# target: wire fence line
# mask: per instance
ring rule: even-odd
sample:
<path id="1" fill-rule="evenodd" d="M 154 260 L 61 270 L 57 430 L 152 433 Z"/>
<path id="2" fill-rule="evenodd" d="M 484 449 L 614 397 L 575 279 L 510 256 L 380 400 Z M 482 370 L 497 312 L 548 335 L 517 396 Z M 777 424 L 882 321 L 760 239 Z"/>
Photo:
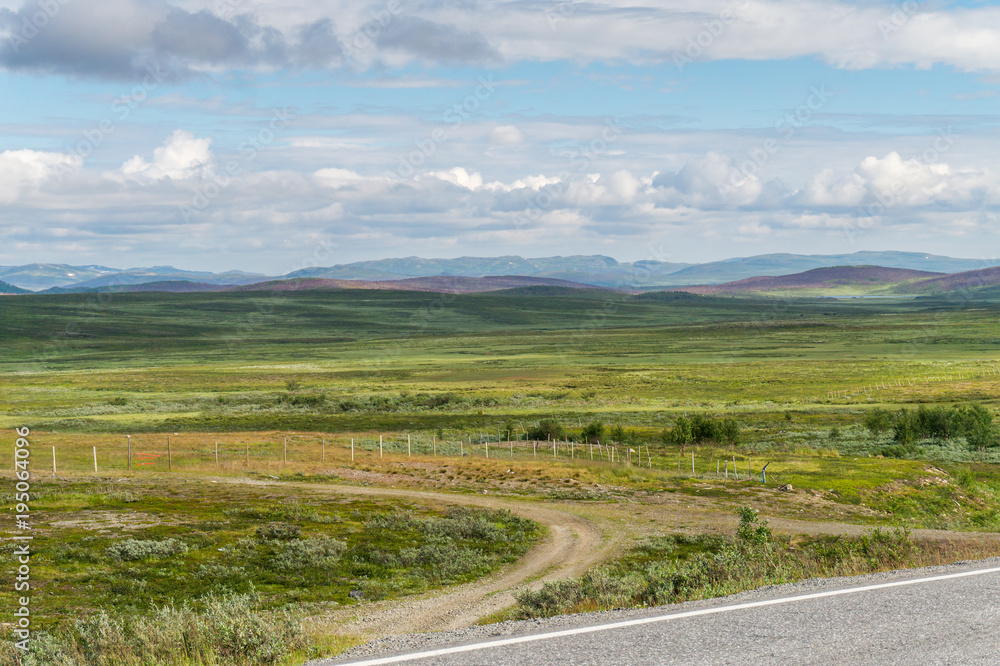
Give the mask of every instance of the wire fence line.
<path id="1" fill-rule="evenodd" d="M 123 437 L 124 441 L 99 444 L 62 443 L 37 445 L 48 455 L 51 448 L 52 474 L 71 473 L 210 471 L 213 467 L 223 471 L 278 469 L 284 466 L 312 466 L 353 462 L 395 464 L 408 459 L 452 458 L 596 464 L 626 468 L 639 468 L 674 473 L 674 455 L 644 444 L 623 445 L 598 441 L 504 439 L 470 436 L 440 439 L 433 437 L 394 434 L 390 436 L 375 433 L 351 438 L 293 435 L 232 441 L 156 435 L 136 435 Z M 745 480 L 753 476 L 753 459 L 743 455 L 707 460 L 691 452 L 677 456 L 676 472 L 684 476 Z"/>

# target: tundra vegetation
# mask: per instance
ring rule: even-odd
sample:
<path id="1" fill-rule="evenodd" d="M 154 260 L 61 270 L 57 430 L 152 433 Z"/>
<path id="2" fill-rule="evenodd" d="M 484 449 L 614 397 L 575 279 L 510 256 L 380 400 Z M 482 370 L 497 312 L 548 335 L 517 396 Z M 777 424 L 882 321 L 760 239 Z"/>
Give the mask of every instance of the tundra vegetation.
<path id="1" fill-rule="evenodd" d="M 751 299 L 530 288 L 470 295 L 341 291 L 23 296 L 0 299 L 0 428 L 31 427 L 35 476 L 37 619 L 44 634 L 35 663 L 290 663 L 345 647 L 309 621 L 329 608 L 401 596 L 478 577 L 522 555 L 540 537 L 536 526 L 512 515 L 367 500 L 330 501 L 309 495 L 308 488 L 332 483 L 426 488 L 615 507 L 682 497 L 730 516 L 741 506 L 742 533 L 647 534 L 583 577 L 524 596 L 508 617 L 682 600 L 813 575 L 834 575 L 994 554 L 957 539 L 949 546 L 919 538 L 919 527 L 979 532 L 1000 530 L 1000 449 L 995 418 L 1000 385 L 996 297 L 895 299 Z M 774 518 L 856 523 L 871 531 L 852 538 L 784 536 L 747 511 Z M 58 478 L 47 478 L 51 446 L 57 450 Z M 259 484 L 298 481 L 295 493 Z M 10 589 L 0 591 L 0 604 L 14 603 Z M 127 434 L 136 456 L 128 470 Z"/>

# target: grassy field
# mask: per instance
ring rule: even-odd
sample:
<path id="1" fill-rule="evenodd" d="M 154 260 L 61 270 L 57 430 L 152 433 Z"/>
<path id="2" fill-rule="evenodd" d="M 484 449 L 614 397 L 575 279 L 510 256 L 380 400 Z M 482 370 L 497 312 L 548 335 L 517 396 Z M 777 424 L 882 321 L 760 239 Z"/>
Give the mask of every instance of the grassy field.
<path id="1" fill-rule="evenodd" d="M 962 299 L 738 299 L 544 289 L 469 295 L 379 292 L 322 292 L 33 296 L 0 299 L 0 466 L 13 469 L 14 427 L 30 427 L 38 538 L 43 628 L 67 631 L 68 619 L 107 609 L 145 623 L 164 607 L 189 599 L 194 615 L 245 607 L 280 624 L 288 602 L 305 613 L 355 603 L 351 591 L 370 599 L 397 597 L 476 578 L 519 556 L 539 537 L 536 526 L 508 515 L 460 512 L 399 502 L 325 499 L 254 484 L 271 480 L 431 489 L 616 508 L 679 500 L 722 514 L 744 505 L 776 518 L 910 530 L 928 528 L 981 532 L 1000 530 L 1000 449 L 971 447 L 964 438 L 923 439 L 897 458 L 891 433 L 874 434 L 862 425 L 871 410 L 977 403 L 996 415 L 1000 390 L 1000 304 Z M 765 580 L 920 563 L 993 551 L 910 548 L 907 557 L 850 569 L 860 545 L 778 540 L 769 546 L 784 564 Z M 671 563 L 663 576 L 684 574 L 686 557 L 738 547 L 713 535 L 660 535 L 593 575 L 630 579 L 644 557 Z M 523 615 L 603 607 L 629 597 L 628 584 L 606 600 L 593 598 L 593 576 L 551 592 L 559 602 L 524 598 Z M 668 437 L 680 417 L 735 418 L 740 439 L 679 445 Z M 698 583 L 705 594 L 720 593 L 756 576 L 735 568 L 722 579 Z M 547 418 L 562 430 L 558 447 L 526 437 Z M 289 663 L 324 644 L 299 636 L 295 653 L 249 663 Z M 584 428 L 596 420 L 606 426 L 599 446 L 585 443 Z M 810 560 L 780 549 L 789 545 L 818 554 Z M 80 634 L 67 639 L 79 655 L 88 648 Z M 272 568 L 276 560 L 293 567 L 293 576 Z M 0 593 L 0 603 L 12 604 L 10 590 Z"/>

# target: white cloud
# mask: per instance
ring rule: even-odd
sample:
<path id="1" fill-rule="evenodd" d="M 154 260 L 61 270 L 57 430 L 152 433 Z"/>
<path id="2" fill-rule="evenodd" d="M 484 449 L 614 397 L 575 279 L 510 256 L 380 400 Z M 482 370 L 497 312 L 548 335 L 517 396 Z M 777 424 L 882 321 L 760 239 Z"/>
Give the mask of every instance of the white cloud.
<path id="1" fill-rule="evenodd" d="M 174 180 L 184 180 L 200 174 L 211 166 L 213 157 L 210 149 L 212 138 L 195 138 L 192 132 L 178 129 L 165 141 L 164 145 L 155 149 L 152 162 L 146 161 L 138 154 L 123 164 L 121 172 L 126 178 L 143 182 L 154 181 L 166 178 Z"/>
<path id="2" fill-rule="evenodd" d="M 30 188 L 36 188 L 52 177 L 60 173 L 72 173 L 80 168 L 82 161 L 77 157 L 60 153 L 44 152 L 30 150 L 0 151 L 0 203 L 9 204 L 17 200 L 24 191 Z"/>
<path id="3" fill-rule="evenodd" d="M 663 201 L 698 207 L 709 207 L 719 205 L 746 205 L 755 202 L 762 192 L 762 186 L 759 178 L 755 175 L 747 175 L 738 169 L 732 157 L 714 152 L 710 152 L 703 156 L 692 158 L 676 173 L 662 172 L 652 181 L 655 187 L 662 188 Z"/>
<path id="4" fill-rule="evenodd" d="M 954 170 L 946 163 L 925 162 L 916 158 L 905 160 L 896 152 L 891 152 L 881 158 L 870 156 L 865 158 L 852 173 L 837 178 L 832 170 L 823 170 L 810 179 L 800 197 L 804 204 L 820 206 L 856 206 L 877 202 L 887 206 L 964 205 L 975 204 L 996 190 L 998 184 L 988 171 L 970 168 Z"/>
<path id="5" fill-rule="evenodd" d="M 506 145 L 519 144 L 524 142 L 525 136 L 522 131 L 515 126 L 511 125 L 498 126 L 491 131 L 489 136 L 489 140 L 491 144 Z"/>
<path id="6" fill-rule="evenodd" d="M 470 174 L 465 168 L 460 167 L 456 167 L 446 171 L 433 172 L 428 175 L 453 184 L 463 188 L 475 191 L 483 187 L 483 178 L 479 172 L 474 172 Z"/>

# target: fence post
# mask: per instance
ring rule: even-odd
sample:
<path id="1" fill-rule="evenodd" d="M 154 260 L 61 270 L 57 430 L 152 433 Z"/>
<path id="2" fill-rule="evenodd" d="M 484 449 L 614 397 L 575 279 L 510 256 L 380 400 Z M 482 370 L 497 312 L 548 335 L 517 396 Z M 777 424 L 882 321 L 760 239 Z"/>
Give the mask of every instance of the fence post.
<path id="1" fill-rule="evenodd" d="M 219 465 L 218 444 L 216 440 L 215 445 L 215 461 L 218 468 Z"/>
<path id="2" fill-rule="evenodd" d="M 432 436 L 432 447 L 433 455 L 437 456 L 436 455 L 436 434 Z"/>
<path id="3" fill-rule="evenodd" d="M 93 449 L 94 470 L 96 474 L 98 472 L 97 463 L 96 446 L 94 446 Z"/>
<path id="4" fill-rule="evenodd" d="M 354 440 L 355 439 L 351 438 L 351 460 L 353 463 L 354 459 Z"/>
<path id="5" fill-rule="evenodd" d="M 246 465 L 248 468 L 249 464 L 249 441 L 247 441 L 246 444 Z"/>
<path id="6" fill-rule="evenodd" d="M 127 467 L 128 471 L 132 471 L 132 453 L 131 436 L 127 435 L 128 440 L 127 457 Z"/>
<path id="7" fill-rule="evenodd" d="M 321 459 L 324 464 L 325 462 L 325 438 L 322 438 L 321 443 L 322 448 Z"/>
<path id="8" fill-rule="evenodd" d="M 56 459 L 55 448 L 53 445 L 52 450 L 52 462 L 53 478 L 57 477 L 56 476 Z"/>
<path id="9" fill-rule="evenodd" d="M 692 473 L 693 477 L 696 474 L 695 469 L 695 455 L 693 449 L 691 452 L 692 469 Z"/>
<path id="10" fill-rule="evenodd" d="M 381 434 L 379 436 L 379 444 L 380 458 L 384 457 L 383 456 L 383 438 Z"/>
<path id="11" fill-rule="evenodd" d="M 287 463 L 287 438 L 286 436 L 283 440 L 283 463 Z"/>
<path id="12" fill-rule="evenodd" d="M 407 443 L 408 457 L 412 456 L 411 455 L 411 437 L 409 433 L 407 436 Z"/>
<path id="13" fill-rule="evenodd" d="M 172 460 L 170 442 L 169 435 L 166 442 L 167 446 L 168 468 L 168 472 L 172 470 Z"/>

